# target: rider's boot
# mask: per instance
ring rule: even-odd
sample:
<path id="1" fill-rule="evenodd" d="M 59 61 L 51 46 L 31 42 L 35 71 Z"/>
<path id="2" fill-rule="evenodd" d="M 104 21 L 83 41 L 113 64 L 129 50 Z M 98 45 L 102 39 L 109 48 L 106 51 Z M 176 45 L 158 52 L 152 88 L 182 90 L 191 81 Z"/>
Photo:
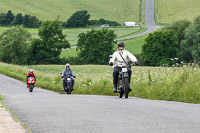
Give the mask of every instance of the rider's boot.
<path id="1" fill-rule="evenodd" d="M 129 92 L 133 91 L 132 90 L 132 89 L 129 84 Z"/>
<path id="2" fill-rule="evenodd" d="M 117 84 L 114 84 L 113 92 L 116 93 L 117 93 Z"/>

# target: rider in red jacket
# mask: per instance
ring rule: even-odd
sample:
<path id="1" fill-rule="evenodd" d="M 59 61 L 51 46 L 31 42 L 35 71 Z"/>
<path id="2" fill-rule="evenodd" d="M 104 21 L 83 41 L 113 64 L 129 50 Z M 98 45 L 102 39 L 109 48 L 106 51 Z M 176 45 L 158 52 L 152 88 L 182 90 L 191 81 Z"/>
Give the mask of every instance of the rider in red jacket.
<path id="1" fill-rule="evenodd" d="M 26 80 L 27 86 L 28 88 L 28 81 L 29 77 L 34 77 L 34 78 L 36 82 L 36 78 L 35 74 L 34 74 L 32 69 L 30 69 L 26 76 Z"/>

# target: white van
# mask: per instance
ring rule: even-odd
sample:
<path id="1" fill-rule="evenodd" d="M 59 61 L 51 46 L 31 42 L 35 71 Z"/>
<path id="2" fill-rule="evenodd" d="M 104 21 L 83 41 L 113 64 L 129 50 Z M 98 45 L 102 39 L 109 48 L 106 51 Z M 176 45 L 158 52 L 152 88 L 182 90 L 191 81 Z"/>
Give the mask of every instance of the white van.
<path id="1" fill-rule="evenodd" d="M 125 21 L 124 26 L 137 26 L 139 25 L 135 22 L 126 22 Z"/>

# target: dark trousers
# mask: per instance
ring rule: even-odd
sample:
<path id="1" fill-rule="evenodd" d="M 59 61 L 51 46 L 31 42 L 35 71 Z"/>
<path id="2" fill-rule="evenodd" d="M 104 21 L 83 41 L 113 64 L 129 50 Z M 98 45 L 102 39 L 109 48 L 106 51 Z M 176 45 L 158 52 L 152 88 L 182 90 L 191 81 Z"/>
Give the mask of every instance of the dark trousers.
<path id="1" fill-rule="evenodd" d="M 63 81 L 63 88 L 65 88 L 66 84 L 66 80 L 68 79 L 64 78 Z M 72 89 L 74 86 L 74 82 L 75 82 L 73 78 L 71 78 L 72 85 Z"/>
<path id="2" fill-rule="evenodd" d="M 117 85 L 118 80 L 118 76 L 119 72 L 122 68 L 117 66 L 118 67 L 114 67 L 113 76 L 113 81 L 114 85 Z M 129 83 L 130 85 L 131 76 L 132 72 L 130 68 L 128 68 L 129 79 Z"/>

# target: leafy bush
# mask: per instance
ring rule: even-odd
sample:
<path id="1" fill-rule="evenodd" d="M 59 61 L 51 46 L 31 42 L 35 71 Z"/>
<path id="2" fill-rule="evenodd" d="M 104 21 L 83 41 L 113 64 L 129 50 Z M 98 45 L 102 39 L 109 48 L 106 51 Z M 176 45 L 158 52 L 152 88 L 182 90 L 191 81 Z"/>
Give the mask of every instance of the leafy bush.
<path id="1" fill-rule="evenodd" d="M 9 11 L 6 13 L 1 13 L 0 16 L 0 25 L 6 26 L 15 25 L 13 26 L 19 25 L 23 25 L 24 27 L 33 28 L 38 28 L 41 24 L 41 23 L 37 17 L 35 16 L 33 16 L 25 14 L 25 16 L 22 15 L 22 13 L 17 13 L 16 17 L 12 12 L 11 10 L 7 10 Z"/>
<path id="2" fill-rule="evenodd" d="M 67 21 L 65 27 L 87 27 L 85 26 L 89 24 L 90 13 L 89 15 L 88 11 L 84 10 L 83 10 L 79 11 L 78 11 L 73 14 Z"/>
<path id="3" fill-rule="evenodd" d="M 177 38 L 173 31 L 169 30 L 162 30 L 152 33 L 150 33 L 148 37 L 145 40 L 145 42 L 143 46 L 142 47 L 142 55 L 141 53 L 142 58 L 144 61 L 146 65 L 151 66 L 159 66 L 165 64 L 170 64 L 171 62 L 170 58 L 174 58 L 177 57 L 178 50 L 179 46 L 178 45 Z"/>
<path id="4" fill-rule="evenodd" d="M 82 60 L 84 60 L 86 64 L 108 64 L 109 59 L 109 55 L 113 53 L 114 51 L 114 46 L 115 42 L 114 41 L 116 37 L 116 35 L 113 30 L 109 30 L 105 28 L 97 30 L 92 29 L 91 31 L 87 31 L 87 33 L 82 33 L 78 35 L 79 40 L 78 41 L 77 45 L 78 57 Z"/>
<path id="5" fill-rule="evenodd" d="M 29 43 L 31 40 L 31 36 L 29 32 L 25 30 L 22 26 L 16 26 L 18 27 L 13 27 L 3 32 L 1 36 L 0 37 L 0 61 L 2 61 L 8 63 L 18 64 L 23 65 L 21 64 L 26 64 L 28 63 L 29 51 L 28 52 L 29 47 Z"/>
<path id="6" fill-rule="evenodd" d="M 200 16 L 199 16 L 195 18 L 192 25 L 191 25 L 186 29 L 185 38 L 185 39 L 181 41 L 180 49 L 181 51 L 180 50 L 180 55 L 182 56 L 184 61 L 187 62 L 194 62 L 199 63 L 200 61 L 200 46 L 199 48 L 200 40 Z"/>
<path id="7" fill-rule="evenodd" d="M 99 26 L 105 24 L 109 24 L 109 26 L 118 26 L 122 25 L 120 24 L 115 21 L 113 21 L 105 20 L 101 18 L 102 19 L 96 20 L 91 20 L 89 21 L 89 25 L 94 26 Z"/>
<path id="8" fill-rule="evenodd" d="M 39 29 L 38 35 L 39 35 L 41 39 L 34 39 L 31 44 L 30 53 L 31 51 L 31 57 L 30 62 L 38 64 L 59 64 L 61 60 L 59 56 L 61 52 L 62 48 L 69 48 L 70 46 L 69 42 L 65 39 L 66 35 L 63 35 L 62 30 L 63 30 L 58 21 L 45 21 L 47 22 L 43 22 L 41 27 Z"/>

